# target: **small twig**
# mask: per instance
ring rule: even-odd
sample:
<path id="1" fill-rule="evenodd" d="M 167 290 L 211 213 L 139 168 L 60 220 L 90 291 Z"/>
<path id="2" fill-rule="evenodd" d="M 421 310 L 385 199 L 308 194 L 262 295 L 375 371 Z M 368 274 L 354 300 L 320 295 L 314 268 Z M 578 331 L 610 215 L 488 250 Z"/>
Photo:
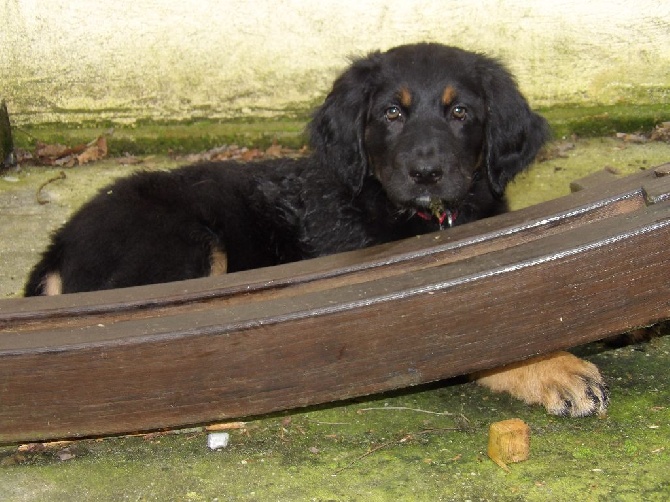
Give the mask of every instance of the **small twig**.
<path id="1" fill-rule="evenodd" d="M 229 430 L 234 429 L 246 429 L 247 427 L 246 422 L 238 421 L 236 422 L 227 422 L 223 423 L 211 424 L 205 427 L 205 430 L 209 432 L 213 432 Z"/>
<path id="2" fill-rule="evenodd" d="M 36 192 L 36 200 L 40 205 L 44 205 L 50 203 L 50 199 L 43 197 L 41 193 L 44 188 L 49 184 L 56 181 L 66 179 L 66 175 L 64 171 L 61 171 L 58 175 L 52 178 L 41 184 L 38 188 Z"/>
<path id="3" fill-rule="evenodd" d="M 357 410 L 357 413 L 360 413 L 368 411 L 379 410 L 400 410 L 411 411 L 429 414 L 445 416 L 454 416 L 454 414 L 449 412 L 436 412 L 428 410 L 418 409 L 406 407 L 375 407 L 371 408 L 365 408 Z"/>
<path id="4" fill-rule="evenodd" d="M 351 423 L 349 422 L 327 422 L 319 421 L 311 419 L 308 419 L 308 421 L 316 425 L 334 425 L 338 426 L 343 425 L 341 426 L 347 425 L 351 425 Z"/>
<path id="5" fill-rule="evenodd" d="M 406 441 L 412 435 L 407 435 L 399 440 L 395 440 L 387 442 L 370 449 L 361 455 L 357 457 L 344 466 L 334 472 L 333 475 L 339 474 L 357 463 L 361 460 L 374 453 L 375 452 L 394 444 Z"/>

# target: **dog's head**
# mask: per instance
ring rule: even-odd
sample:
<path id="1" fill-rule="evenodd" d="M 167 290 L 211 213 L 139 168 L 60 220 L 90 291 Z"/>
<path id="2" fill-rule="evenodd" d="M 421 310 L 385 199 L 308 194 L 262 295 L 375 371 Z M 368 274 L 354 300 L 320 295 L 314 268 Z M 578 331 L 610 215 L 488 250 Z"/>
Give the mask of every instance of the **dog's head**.
<path id="1" fill-rule="evenodd" d="M 495 60 L 470 52 L 437 44 L 418 44 L 402 46 L 355 61 L 336 81 L 324 104 L 316 111 L 309 129 L 313 149 L 323 164 L 334 170 L 340 180 L 357 192 L 369 176 L 375 177 L 382 185 L 388 197 L 397 208 L 424 213 L 438 207 L 454 211 L 467 196 L 478 176 L 487 180 L 492 194 L 501 198 L 508 182 L 531 162 L 548 136 L 547 124 L 543 118 L 532 112 L 507 70 Z"/>

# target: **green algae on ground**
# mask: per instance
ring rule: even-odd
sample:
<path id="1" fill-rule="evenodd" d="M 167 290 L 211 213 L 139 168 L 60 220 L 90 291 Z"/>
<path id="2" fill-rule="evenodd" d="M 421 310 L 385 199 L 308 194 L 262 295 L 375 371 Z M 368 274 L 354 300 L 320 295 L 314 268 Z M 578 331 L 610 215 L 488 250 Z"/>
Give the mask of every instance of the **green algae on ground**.
<path id="1" fill-rule="evenodd" d="M 670 104 L 661 102 L 657 104 L 641 104 L 625 103 L 617 105 L 583 107 L 557 106 L 538 110 L 550 123 L 555 139 L 568 138 L 572 135 L 583 137 L 611 136 L 619 132 L 629 132 L 627 133 L 649 131 L 656 125 L 662 122 L 670 120 Z"/>
<path id="2" fill-rule="evenodd" d="M 15 141 L 17 147 L 29 150 L 34 148 L 36 141 L 48 144 L 62 144 L 70 146 L 87 143 L 101 134 L 109 134 L 108 148 L 110 156 L 178 153 L 190 153 L 204 151 L 226 144 L 234 144 L 264 148 L 275 142 L 287 147 L 301 148 L 306 142 L 304 131 L 306 119 L 296 119 L 270 119 L 254 121 L 215 121 L 203 120 L 183 121 L 172 123 L 141 120 L 128 124 L 116 124 L 111 121 L 73 125 L 53 124 L 29 125 L 16 128 Z"/>
<path id="3" fill-rule="evenodd" d="M 537 162 L 513 181 L 508 188 L 511 209 L 519 209 L 570 193 L 570 183 L 602 169 L 607 168 L 622 176 L 632 174 L 670 161 L 670 145 L 664 142 L 630 143 L 613 138 L 592 138 L 553 142 L 549 146 L 548 150 L 557 150 L 562 153 L 557 156 L 552 156 L 546 161 Z"/>
<path id="4" fill-rule="evenodd" d="M 170 151 L 184 153 L 201 151 L 225 144 L 265 147 L 275 141 L 287 147 L 298 148 L 306 143 L 305 127 L 309 119 L 309 114 L 301 113 L 288 118 L 223 120 L 196 119 L 171 122 L 139 119 L 130 123 L 124 122 L 117 123 L 110 120 L 77 124 L 45 124 L 23 125 L 15 131 L 15 146 L 26 149 L 34 148 L 35 141 L 73 145 L 86 143 L 99 135 L 114 130 L 109 142 L 110 155 L 117 156 L 127 153 L 135 155 L 158 154 Z M 572 135 L 587 137 L 610 136 L 618 132 L 630 132 L 651 131 L 656 124 L 670 120 L 670 108 L 667 104 L 649 105 L 620 104 L 611 106 L 587 107 L 555 107 L 538 110 L 549 120 L 555 138 L 568 138 Z"/>

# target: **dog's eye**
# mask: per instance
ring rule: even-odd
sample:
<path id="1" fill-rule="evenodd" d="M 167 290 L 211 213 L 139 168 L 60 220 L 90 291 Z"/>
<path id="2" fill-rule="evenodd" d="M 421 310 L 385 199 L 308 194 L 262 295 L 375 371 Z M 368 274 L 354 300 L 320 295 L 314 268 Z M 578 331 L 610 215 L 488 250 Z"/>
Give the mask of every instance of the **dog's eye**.
<path id="1" fill-rule="evenodd" d="M 385 118 L 390 121 L 394 121 L 399 119 L 402 117 L 402 113 L 401 109 L 397 106 L 392 106 L 388 108 L 387 108 L 385 112 Z"/>
<path id="2" fill-rule="evenodd" d="M 463 120 L 466 118 L 467 114 L 467 109 L 463 106 L 457 105 L 459 106 L 456 106 L 452 109 L 451 114 L 452 118 L 456 119 L 457 120 Z"/>

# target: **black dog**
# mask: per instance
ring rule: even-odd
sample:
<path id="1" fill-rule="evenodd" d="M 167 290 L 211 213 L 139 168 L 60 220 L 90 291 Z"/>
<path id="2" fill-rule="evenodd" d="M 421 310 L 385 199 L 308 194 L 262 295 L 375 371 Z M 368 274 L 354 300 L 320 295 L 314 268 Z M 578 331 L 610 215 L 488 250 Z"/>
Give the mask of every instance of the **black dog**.
<path id="1" fill-rule="evenodd" d="M 53 236 L 53 241 L 27 282 L 26 295 L 40 295 L 52 290 L 65 293 L 124 287 L 205 276 L 213 272 L 212 263 L 225 256 L 227 272 L 273 265 L 378 244 L 505 212 L 504 185 L 531 162 L 548 135 L 545 120 L 532 112 L 507 71 L 495 61 L 472 53 L 431 43 L 401 47 L 356 61 L 337 81 L 309 127 L 313 156 L 300 160 L 276 160 L 244 165 L 229 162 L 185 167 L 171 172 L 141 172 L 106 187 Z"/>
<path id="2" fill-rule="evenodd" d="M 508 182 L 530 164 L 549 134 L 545 120 L 531 111 L 509 73 L 495 59 L 435 43 L 403 46 L 357 60 L 339 77 L 309 126 L 312 155 L 305 159 L 264 161 L 247 166 L 229 162 L 191 166 L 168 172 L 143 172 L 111 184 L 85 205 L 53 237 L 52 242 L 32 272 L 25 288 L 26 296 L 96 290 L 172 281 L 280 264 L 396 240 L 498 214 L 507 210 L 503 192 Z M 596 397 L 582 379 L 585 362 L 579 360 L 576 381 L 560 388 L 559 395 L 542 401 L 553 413 L 586 414 L 603 408 L 607 398 L 602 386 Z M 597 369 L 585 378 L 602 385 Z"/>

